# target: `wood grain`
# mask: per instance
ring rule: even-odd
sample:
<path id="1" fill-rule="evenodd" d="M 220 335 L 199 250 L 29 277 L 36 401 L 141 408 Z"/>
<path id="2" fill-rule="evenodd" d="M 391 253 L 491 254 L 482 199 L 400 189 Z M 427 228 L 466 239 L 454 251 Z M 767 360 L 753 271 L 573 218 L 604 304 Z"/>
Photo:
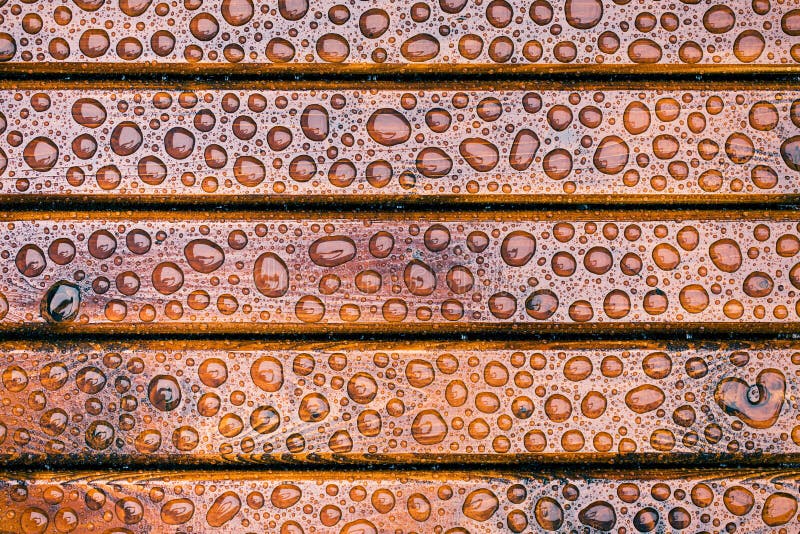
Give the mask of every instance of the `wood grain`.
<path id="1" fill-rule="evenodd" d="M 0 409 L 0 461 L 36 465 L 198 465 L 248 463 L 452 464 L 457 463 L 651 462 L 673 464 L 695 461 L 784 462 L 800 459 L 796 376 L 800 370 L 800 344 L 788 342 L 686 345 L 645 342 L 540 343 L 522 342 L 425 343 L 191 342 L 138 342 L 133 343 L 73 344 L 3 343 L 0 348 L 5 363 L 0 368 L 5 391 Z"/>
<path id="2" fill-rule="evenodd" d="M 379 532 L 426 532 L 475 533 L 547 531 L 613 531 L 636 532 L 665 531 L 792 532 L 798 529 L 799 472 L 792 470 L 714 470 L 697 470 L 528 474 L 489 471 L 482 474 L 459 472 L 424 473 L 408 472 L 155 472 L 106 473 L 102 472 L 5 473 L 0 481 L 0 507 L 3 511 L 3 528 L 16 532 L 102 531 L 115 533 L 150 532 L 278 532 L 282 534 L 319 531 L 347 534 L 375 534 Z"/>
<path id="3" fill-rule="evenodd" d="M 310 89 L 297 89 L 291 84 L 260 90 L 240 85 L 172 89 L 159 85 L 21 84 L 8 83 L 0 91 L 0 130 L 7 131 L 0 143 L 0 202 L 35 204 L 44 200 L 98 200 L 133 205 L 143 202 L 184 203 L 359 203 L 428 201 L 447 204 L 496 202 L 693 203 L 791 202 L 800 198 L 800 93 L 791 85 L 758 86 L 654 84 L 513 84 L 469 88 L 451 84 L 365 88 L 349 84 L 320 84 Z"/>
<path id="4" fill-rule="evenodd" d="M 0 35 L 0 59 L 9 71 L 62 72 L 172 72 L 269 73 L 279 71 L 329 73 L 418 71 L 464 67 L 472 72 L 584 70 L 646 72 L 661 72 L 755 69 L 762 67 L 796 71 L 800 60 L 800 12 L 794 2 L 745 2 L 732 7 L 698 2 L 651 5 L 634 2 L 603 2 L 599 0 L 547 1 L 495 0 L 486 4 L 455 0 L 432 2 L 397 1 L 374 7 L 370 3 L 345 5 L 334 1 L 281 0 L 276 4 L 255 3 L 250 0 L 166 3 L 142 1 L 110 2 L 83 0 L 64 5 L 56 0 L 42 0 L 2 6 L 3 26 Z"/>
<path id="5" fill-rule="evenodd" d="M 7 215 L 0 236 L 5 261 L 0 324 L 4 330 L 88 332 L 367 332 L 500 330 L 628 331 L 679 329 L 718 331 L 746 328 L 766 332 L 793 331 L 798 326 L 800 275 L 798 212 L 600 212 L 533 212 L 365 214 L 207 213 L 128 212 L 104 216 L 97 213 L 16 213 Z"/>

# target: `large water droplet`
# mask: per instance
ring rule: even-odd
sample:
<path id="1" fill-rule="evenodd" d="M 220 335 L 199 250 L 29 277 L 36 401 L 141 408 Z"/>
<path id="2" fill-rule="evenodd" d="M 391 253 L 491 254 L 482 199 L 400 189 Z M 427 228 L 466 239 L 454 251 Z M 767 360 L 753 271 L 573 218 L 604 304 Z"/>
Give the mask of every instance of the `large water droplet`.
<path id="1" fill-rule="evenodd" d="M 253 274 L 256 287 L 262 294 L 268 297 L 275 298 L 283 296 L 287 292 L 289 285 L 289 274 L 288 269 L 284 261 L 277 254 L 270 252 L 261 254 L 254 263 Z"/>
<path id="2" fill-rule="evenodd" d="M 180 404 L 182 397 L 181 388 L 177 381 L 174 377 L 166 375 L 156 375 L 150 382 L 148 388 L 148 397 L 153 406 L 159 410 L 166 412 L 176 409 Z"/>
<path id="3" fill-rule="evenodd" d="M 79 288 L 75 285 L 69 282 L 63 281 L 59 281 L 50 288 L 45 295 L 42 301 L 40 310 L 43 317 L 47 320 L 53 322 L 64 322 L 71 321 L 77 316 L 80 306 L 81 301 Z"/>
<path id="4" fill-rule="evenodd" d="M 195 270 L 201 273 L 207 274 L 212 272 L 219 268 L 225 262 L 225 256 L 222 248 L 212 241 L 205 239 L 196 239 L 188 243 L 184 249 L 184 254 L 190 266 Z"/>
<path id="5" fill-rule="evenodd" d="M 411 127 L 408 121 L 402 114 L 395 110 L 390 108 L 383 108 L 374 112 L 370 117 L 367 123 L 367 131 L 371 138 L 377 142 L 385 146 L 393 146 L 404 143 L 409 139 L 411 132 Z"/>

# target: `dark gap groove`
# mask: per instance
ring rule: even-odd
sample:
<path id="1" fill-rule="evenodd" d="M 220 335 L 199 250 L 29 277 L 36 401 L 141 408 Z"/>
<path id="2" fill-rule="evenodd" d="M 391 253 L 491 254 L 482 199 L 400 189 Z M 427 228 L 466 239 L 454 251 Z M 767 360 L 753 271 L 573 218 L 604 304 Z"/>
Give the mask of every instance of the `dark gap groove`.
<path id="1" fill-rule="evenodd" d="M 225 464 L 191 463 L 178 463 L 169 460 L 151 463 L 120 463 L 119 459 L 88 463 L 61 458 L 55 465 L 39 461 L 37 465 L 15 461 L 5 461 L 2 466 L 2 471 L 27 472 L 104 471 L 110 474 L 136 472 L 140 471 L 155 475 L 165 472 L 190 472 L 199 470 L 203 472 L 326 472 L 354 473 L 363 472 L 391 474 L 401 472 L 463 473 L 468 472 L 479 474 L 488 468 L 491 473 L 503 472 L 520 476 L 557 473 L 561 475 L 580 477 L 591 476 L 593 470 L 599 474 L 627 470 L 635 477 L 637 471 L 656 470 L 669 470 L 678 473 L 686 470 L 723 469 L 770 470 L 800 468 L 800 461 L 794 459 L 778 458 L 774 455 L 766 454 L 749 457 L 746 461 L 724 460 L 709 456 L 693 456 L 691 463 L 687 464 L 688 456 L 673 458 L 666 455 L 657 461 L 621 457 L 607 462 L 587 459 L 576 462 L 565 462 L 556 460 L 536 461 L 525 460 L 496 462 L 483 460 L 479 462 L 415 463 L 370 463 L 361 459 L 348 462 L 290 463 L 266 463 L 246 462 Z"/>
<path id="2" fill-rule="evenodd" d="M 180 71 L 181 65 L 136 65 L 136 72 L 126 65 L 106 64 L 103 71 L 81 72 L 80 67 L 49 69 L 27 65 L 0 66 L 0 81 L 18 81 L 22 76 L 23 82 L 38 81 L 71 82 L 76 81 L 154 82 L 171 83 L 267 82 L 271 83 L 292 82 L 350 82 L 354 84 L 375 82 L 408 83 L 467 83 L 476 82 L 494 84 L 506 82 L 557 82 L 574 83 L 578 81 L 588 83 L 620 82 L 673 83 L 678 82 L 709 83 L 722 82 L 730 84 L 733 76 L 737 83 L 760 83 L 767 84 L 800 82 L 800 75 L 795 68 L 769 66 L 743 69 L 726 66 L 704 70 L 667 66 L 644 70 L 631 67 L 594 68 L 570 70 L 542 68 L 536 71 L 523 68 L 501 67 L 501 72 L 478 65 L 452 67 L 445 65 L 430 66 L 427 70 L 412 69 L 402 66 L 345 72 L 329 72 L 324 65 L 302 66 L 295 68 L 272 69 L 256 66 L 225 71 L 215 68 Z"/>
<path id="3" fill-rule="evenodd" d="M 270 210 L 274 212 L 312 214 L 333 214 L 345 212 L 356 214 L 401 213 L 408 211 L 435 210 L 434 216 L 438 213 L 488 213 L 516 211 L 631 212 L 646 210 L 655 214 L 665 210 L 677 213 L 695 211 L 797 211 L 800 207 L 800 199 L 793 195 L 780 197 L 777 202 L 764 201 L 747 196 L 680 203 L 673 199 L 655 197 L 651 200 L 616 198 L 586 202 L 491 201 L 483 197 L 471 198 L 467 196 L 449 198 L 437 196 L 395 199 L 373 199 L 368 197 L 361 200 L 349 199 L 333 200 L 329 197 L 300 197 L 290 200 L 263 199 L 257 196 L 245 198 L 240 195 L 220 203 L 218 199 L 207 200 L 200 196 L 174 197 L 160 201 L 145 198 L 121 197 L 67 198 L 44 198 L 33 195 L 21 195 L 4 199 L 2 210 L 8 214 L 24 211 L 36 212 L 75 211 L 94 213 L 131 210 L 138 213 L 152 211 L 180 213 L 192 213 L 208 211 L 227 213 L 241 211 Z"/>
<path id="4" fill-rule="evenodd" d="M 197 341 L 272 342 L 343 343 L 352 342 L 377 343 L 438 341 L 445 342 L 488 342 L 521 341 L 546 343 L 595 342 L 619 341 L 626 342 L 645 341 L 673 345 L 732 342 L 800 341 L 800 330 L 774 333 L 749 331 L 745 333 L 734 330 L 726 332 L 655 332 L 657 333 L 637 331 L 635 323 L 630 329 L 614 332 L 555 332 L 543 333 L 506 329 L 495 329 L 482 332 L 467 332 L 449 331 L 445 332 L 427 331 L 404 333 L 376 332 L 365 334 L 348 332 L 326 333 L 313 332 L 300 334 L 296 333 L 273 334 L 245 333 L 222 334 L 212 333 L 166 333 L 154 332 L 133 334 L 76 332 L 49 332 L 46 327 L 30 331 L 3 332 L 0 336 L 0 343 L 10 341 L 111 343 L 120 344 L 141 341 Z"/>

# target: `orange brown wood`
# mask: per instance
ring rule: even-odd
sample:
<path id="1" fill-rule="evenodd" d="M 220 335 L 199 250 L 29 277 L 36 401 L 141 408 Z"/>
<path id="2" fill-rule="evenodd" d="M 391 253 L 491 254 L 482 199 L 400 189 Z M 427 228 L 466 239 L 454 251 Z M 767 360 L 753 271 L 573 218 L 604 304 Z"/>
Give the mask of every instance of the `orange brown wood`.
<path id="1" fill-rule="evenodd" d="M 358 202 L 426 200 L 445 203 L 524 202 L 742 202 L 789 201 L 800 199 L 800 93 L 787 84 L 767 91 L 763 86 L 706 86 L 701 89 L 673 85 L 591 84 L 580 87 L 551 84 L 507 84 L 506 88 L 448 89 L 444 86 L 365 89 L 338 83 L 309 90 L 292 88 L 253 90 L 240 85 L 227 88 L 166 89 L 156 86 L 55 85 L 43 90 L 41 84 L 9 84 L 0 93 L 0 200 L 17 203 L 90 198 L 132 204 L 143 202 Z"/>
<path id="2" fill-rule="evenodd" d="M 2 329 L 83 332 L 195 332 L 446 331 L 506 329 L 589 331 L 690 329 L 725 330 L 746 327 L 767 332 L 795 331 L 800 313 L 799 212 L 505 212 L 432 214 L 416 213 L 371 215 L 251 213 L 121 213 L 105 216 L 95 213 L 17 213 L 5 215 L 0 237 L 5 264 L 0 300 Z"/>
<path id="3" fill-rule="evenodd" d="M 230 0 L 172 2 L 80 0 L 67 4 L 54 0 L 6 4 L 1 8 L 0 57 L 6 70 L 66 72 L 174 72 L 178 70 L 222 73 L 287 71 L 348 73 L 458 67 L 493 72 L 500 70 L 551 71 L 626 67 L 634 73 L 651 72 L 658 66 L 665 72 L 718 69 L 773 67 L 796 70 L 800 61 L 800 8 L 792 1 L 747 0 L 732 4 L 688 1 L 652 5 L 640 2 L 589 0 L 546 1 L 496 0 L 475 3 L 464 0 L 414 1 L 343 3 L 334 1 L 280 0 L 276 3 Z"/>
<path id="4" fill-rule="evenodd" d="M 4 527 L 17 532 L 43 532 L 98 531 L 117 534 L 137 532 L 273 532 L 284 534 L 319 531 L 343 534 L 376 534 L 380 532 L 419 532 L 476 533 L 548 531 L 566 532 L 603 531 L 628 532 L 795 532 L 798 528 L 797 516 L 800 475 L 796 470 L 709 470 L 555 473 L 525 475 L 500 471 L 423 473 L 407 472 L 141 472 L 109 473 L 99 472 L 5 473 L 0 480 L 0 514 Z"/>
<path id="5" fill-rule="evenodd" d="M 0 461 L 37 465 L 198 465 L 258 462 L 353 463 L 501 463 L 614 461 L 673 463 L 717 459 L 763 463 L 800 459 L 800 435 L 797 376 L 800 371 L 800 343 L 672 345 L 652 342 L 534 343 L 527 342 L 409 343 L 208 342 L 204 341 L 58 345 L 24 342 L 0 344 L 3 402 L 0 408 Z"/>

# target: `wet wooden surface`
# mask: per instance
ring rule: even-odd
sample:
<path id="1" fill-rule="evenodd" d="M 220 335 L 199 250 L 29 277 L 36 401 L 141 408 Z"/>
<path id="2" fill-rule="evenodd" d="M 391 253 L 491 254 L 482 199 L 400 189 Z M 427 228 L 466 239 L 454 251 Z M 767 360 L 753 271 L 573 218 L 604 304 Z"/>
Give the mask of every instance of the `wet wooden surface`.
<path id="1" fill-rule="evenodd" d="M 464 66 L 473 71 L 521 68 L 530 71 L 578 70 L 588 68 L 627 67 L 636 72 L 652 72 L 656 66 L 664 71 L 771 67 L 796 70 L 800 59 L 800 8 L 792 1 L 747 0 L 731 4 L 692 1 L 655 4 L 593 0 L 546 1 L 496 0 L 484 3 L 450 0 L 423 2 L 348 3 L 286 0 L 268 4 L 246 0 L 167 2 L 80 0 L 66 5 L 55 0 L 43 0 L 1 6 L 0 58 L 6 69 L 84 72 L 88 71 L 169 72 L 176 68 L 206 72 L 270 72 L 269 67 L 295 72 L 374 72 L 378 70 Z"/>
<path id="2" fill-rule="evenodd" d="M 469 533 L 570 531 L 661 532 L 795 532 L 800 473 L 793 470 L 710 470 L 593 472 L 528 475 L 500 471 L 423 473 L 375 472 L 135 472 L 111 474 L 96 472 L 57 472 L 34 475 L 6 473 L 0 479 L 0 503 L 4 528 L 19 532 L 68 532 L 72 529 L 120 533 L 135 532 L 336 532 L 344 534 L 371 534 L 394 531 Z"/>
<path id="3" fill-rule="evenodd" d="M 97 199 L 134 205 L 141 202 L 284 202 L 301 203 L 401 201 L 425 200 L 450 204 L 496 202 L 652 202 L 787 202 L 800 198 L 800 94 L 793 84 L 775 84 L 772 89 L 756 84 L 635 84 L 537 84 L 536 90 L 525 84 L 457 86 L 433 85 L 374 84 L 374 89 L 348 83 L 255 90 L 239 84 L 226 89 L 134 85 L 59 84 L 48 86 L 8 83 L 0 91 L 0 178 L 0 198 L 8 203 Z"/>
<path id="4" fill-rule="evenodd" d="M 360 214 L 236 213 L 122 213 L 106 216 L 95 213 L 18 213 L 6 215 L 0 235 L 5 265 L 0 326 L 7 330 L 41 329 L 54 332 L 339 332 L 460 331 L 507 328 L 593 332 L 653 329 L 735 330 L 744 326 L 764 332 L 794 331 L 798 325 L 800 277 L 798 211 L 730 212 L 530 212 Z"/>
<path id="5" fill-rule="evenodd" d="M 456 0 L 376 2 L 211 0 L 27 0 L 0 3 L 0 489 L 0 533 L 254 532 L 359 534 L 541 532 L 797 532 L 800 493 L 798 392 L 800 313 L 800 5 L 794 0 L 631 2 L 627 0 Z"/>
<path id="6" fill-rule="evenodd" d="M 0 459 L 20 465 L 160 464 L 165 466 L 252 463 L 412 463 L 643 462 L 669 464 L 716 460 L 760 463 L 796 460 L 800 455 L 796 378 L 800 370 L 800 342 L 686 345 L 649 342 L 533 343 L 529 342 L 413 343 L 204 342 L 71 343 L 67 344 L 7 343 L 0 346 L 5 361 L 0 370 L 5 391 L 0 409 Z"/>

